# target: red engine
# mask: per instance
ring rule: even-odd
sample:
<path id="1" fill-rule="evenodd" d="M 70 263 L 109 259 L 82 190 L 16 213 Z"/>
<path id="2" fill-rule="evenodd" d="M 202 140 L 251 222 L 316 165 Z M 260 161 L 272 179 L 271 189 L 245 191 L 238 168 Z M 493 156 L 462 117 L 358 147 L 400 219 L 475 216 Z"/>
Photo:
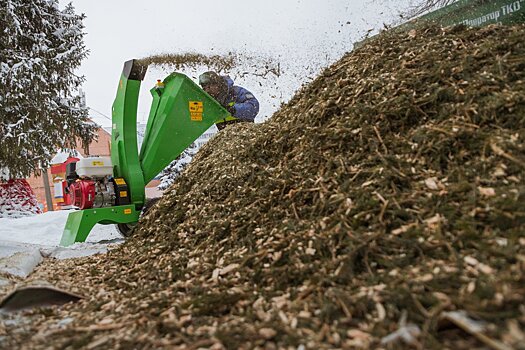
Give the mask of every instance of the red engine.
<path id="1" fill-rule="evenodd" d="M 66 167 L 66 179 L 68 186 L 68 192 L 71 197 L 72 204 L 82 210 L 86 209 L 108 207 L 118 205 L 130 204 L 127 186 L 123 178 L 113 178 L 111 160 L 107 157 L 87 157 L 75 162 L 69 163 Z"/>
<path id="2" fill-rule="evenodd" d="M 72 205 L 76 206 L 82 210 L 92 208 L 95 200 L 96 190 L 95 185 L 95 181 L 91 180 L 79 180 L 71 184 L 69 188 L 69 191 L 72 197 Z"/>
<path id="3" fill-rule="evenodd" d="M 82 210 L 86 209 L 106 207 L 112 206 L 123 203 L 123 198 L 116 198 L 115 191 L 114 192 L 115 184 L 108 178 L 96 178 L 94 179 L 78 179 L 70 185 L 69 190 L 72 196 L 72 204 Z M 127 188 L 125 191 L 119 193 L 127 195 Z"/>

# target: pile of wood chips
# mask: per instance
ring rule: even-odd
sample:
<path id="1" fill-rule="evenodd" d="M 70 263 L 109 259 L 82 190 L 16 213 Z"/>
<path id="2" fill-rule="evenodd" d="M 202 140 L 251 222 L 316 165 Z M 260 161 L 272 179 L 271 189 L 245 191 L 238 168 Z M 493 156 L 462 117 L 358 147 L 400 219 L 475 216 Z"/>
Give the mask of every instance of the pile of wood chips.
<path id="1" fill-rule="evenodd" d="M 55 348 L 294 349 L 350 349 L 355 348 L 414 349 L 525 349 L 525 56 L 525 26 L 492 26 L 480 29 L 428 27 L 407 33 L 387 33 L 346 55 L 303 89 L 265 124 L 232 124 L 204 146 L 184 173 L 141 221 L 134 237 L 108 255 L 46 263 L 34 276 L 87 297 L 83 301 L 57 309 L 34 310 L 26 313 L 31 323 L 0 326 L 0 346 L 15 348 Z"/>

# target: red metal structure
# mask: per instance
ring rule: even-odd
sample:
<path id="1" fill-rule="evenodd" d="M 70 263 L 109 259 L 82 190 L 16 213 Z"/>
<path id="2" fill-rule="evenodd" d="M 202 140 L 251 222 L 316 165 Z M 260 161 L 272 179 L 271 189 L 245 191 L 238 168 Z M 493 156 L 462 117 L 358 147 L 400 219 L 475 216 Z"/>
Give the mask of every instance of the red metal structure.
<path id="1" fill-rule="evenodd" d="M 1 183 L 0 184 L 0 217 L 17 217 L 25 215 L 40 214 L 41 210 L 38 205 L 36 198 L 27 180 L 23 179 L 16 179 Z"/>
<path id="2" fill-rule="evenodd" d="M 72 205 L 73 201 L 71 197 L 71 194 L 66 191 L 67 187 L 66 176 L 66 169 L 67 165 L 71 163 L 78 162 L 80 158 L 73 157 L 69 157 L 65 162 L 59 164 L 55 164 L 51 166 L 51 174 L 53 181 L 55 192 L 54 196 L 55 200 L 59 206 L 64 207 Z"/>

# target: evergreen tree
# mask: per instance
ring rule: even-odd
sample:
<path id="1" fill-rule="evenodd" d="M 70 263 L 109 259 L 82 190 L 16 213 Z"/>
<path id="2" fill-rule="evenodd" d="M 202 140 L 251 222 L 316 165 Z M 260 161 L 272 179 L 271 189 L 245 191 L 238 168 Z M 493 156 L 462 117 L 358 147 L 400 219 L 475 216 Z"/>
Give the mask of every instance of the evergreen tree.
<path id="1" fill-rule="evenodd" d="M 88 53 L 83 41 L 83 20 L 85 16 L 76 14 L 71 3 L 62 10 L 58 8 L 58 0 L 0 0 L 0 167 L 7 168 L 11 178 L 24 177 L 34 172 L 38 173 L 40 167 L 46 167 L 58 148 L 75 148 L 78 140 L 86 147 L 95 137 L 96 125 L 88 121 L 86 107 L 81 106 L 78 89 L 85 78 L 74 73 Z"/>

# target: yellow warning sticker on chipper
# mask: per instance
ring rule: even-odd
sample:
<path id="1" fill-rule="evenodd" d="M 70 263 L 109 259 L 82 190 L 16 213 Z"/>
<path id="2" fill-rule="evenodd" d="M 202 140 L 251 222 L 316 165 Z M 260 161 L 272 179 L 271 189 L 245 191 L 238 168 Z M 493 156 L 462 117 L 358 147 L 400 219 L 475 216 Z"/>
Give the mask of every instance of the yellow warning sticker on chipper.
<path id="1" fill-rule="evenodd" d="M 92 164 L 94 166 L 104 166 L 104 162 L 100 161 L 93 161 Z"/>
<path id="2" fill-rule="evenodd" d="M 203 112 L 204 108 L 203 106 L 203 102 L 199 101 L 189 101 L 189 107 L 190 117 L 192 121 L 202 121 L 203 119 Z"/>
<path id="3" fill-rule="evenodd" d="M 126 184 L 124 180 L 125 179 L 119 178 L 115 178 L 115 183 L 118 185 L 124 185 Z"/>
<path id="4" fill-rule="evenodd" d="M 132 212 L 132 210 L 130 209 L 124 209 L 124 214 L 131 214 Z"/>

